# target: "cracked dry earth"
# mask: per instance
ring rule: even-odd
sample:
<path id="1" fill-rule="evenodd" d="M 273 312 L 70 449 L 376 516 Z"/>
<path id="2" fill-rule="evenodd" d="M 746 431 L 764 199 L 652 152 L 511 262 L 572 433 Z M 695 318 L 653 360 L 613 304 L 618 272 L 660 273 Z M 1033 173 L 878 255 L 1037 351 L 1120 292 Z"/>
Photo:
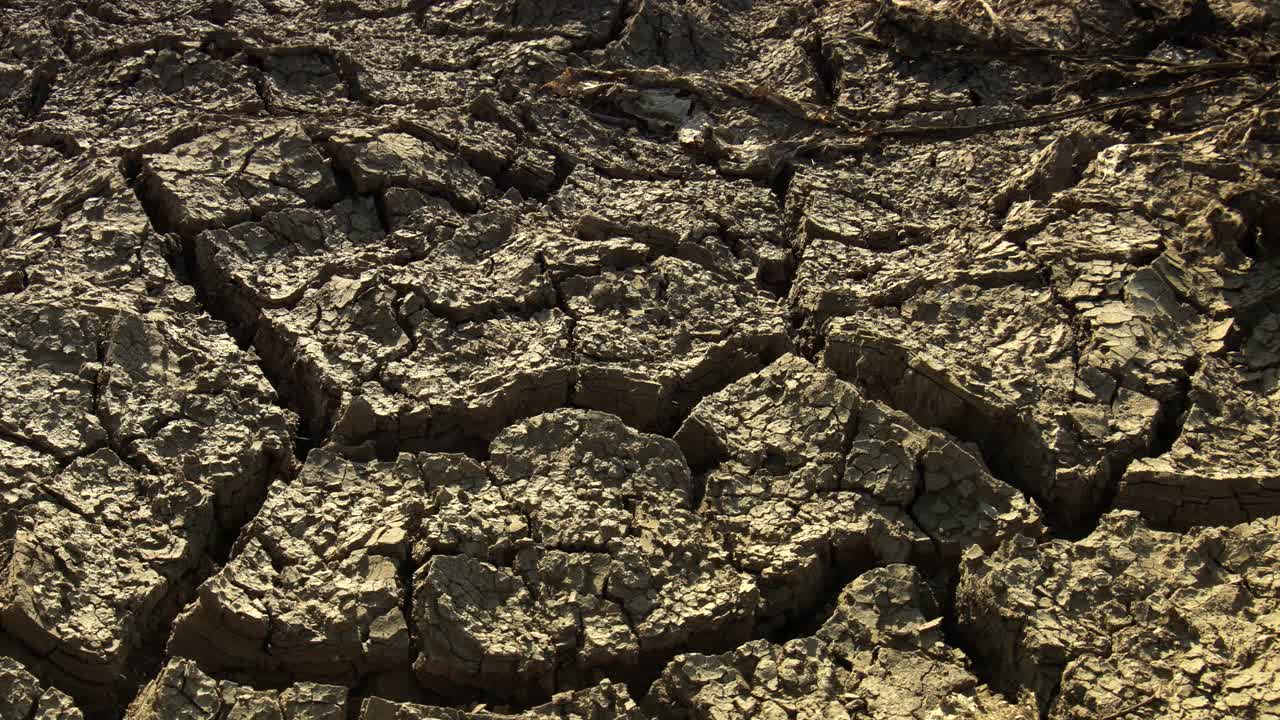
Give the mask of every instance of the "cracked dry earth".
<path id="1" fill-rule="evenodd" d="M 1280 719 L 1280 7 L 1272 0 L 531 0 L 0 0 L 0 720 L 481 720 L 550 718 L 604 720 Z"/>

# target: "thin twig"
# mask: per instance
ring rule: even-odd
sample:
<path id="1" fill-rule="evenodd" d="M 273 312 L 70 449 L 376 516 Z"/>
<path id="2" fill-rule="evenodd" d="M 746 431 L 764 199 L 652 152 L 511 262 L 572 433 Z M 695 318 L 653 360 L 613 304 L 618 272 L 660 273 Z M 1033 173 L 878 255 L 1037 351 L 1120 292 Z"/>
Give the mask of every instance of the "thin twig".
<path id="1" fill-rule="evenodd" d="M 1157 700 L 1157 696 L 1149 696 L 1143 700 L 1120 710 L 1101 717 L 1097 720 L 1115 720 L 1144 707 Z"/>
<path id="2" fill-rule="evenodd" d="M 1034 126 L 1111 110 L 1171 99 L 1196 92 L 1225 82 L 1231 78 L 1220 78 L 1164 92 L 1148 94 L 1121 99 L 1094 103 L 1067 110 L 1030 116 L 1025 118 L 967 125 L 931 127 L 917 126 L 883 128 L 871 130 L 867 133 L 874 137 L 901 137 L 943 135 L 966 135 L 981 132 Z"/>

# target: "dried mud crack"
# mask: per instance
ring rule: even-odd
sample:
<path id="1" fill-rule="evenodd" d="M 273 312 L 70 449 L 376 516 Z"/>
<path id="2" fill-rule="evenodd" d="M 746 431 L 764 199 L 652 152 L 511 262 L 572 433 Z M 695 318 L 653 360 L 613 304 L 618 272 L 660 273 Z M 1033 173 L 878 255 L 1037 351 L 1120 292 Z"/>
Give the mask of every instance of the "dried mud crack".
<path id="1" fill-rule="evenodd" d="M 392 0 L 49 3 L 23 0 L 0 7 L 0 720 L 228 720 L 247 717 L 376 720 L 847 718 L 851 720 L 1280 718 L 1280 8 L 1265 0 L 884 0 Z"/>

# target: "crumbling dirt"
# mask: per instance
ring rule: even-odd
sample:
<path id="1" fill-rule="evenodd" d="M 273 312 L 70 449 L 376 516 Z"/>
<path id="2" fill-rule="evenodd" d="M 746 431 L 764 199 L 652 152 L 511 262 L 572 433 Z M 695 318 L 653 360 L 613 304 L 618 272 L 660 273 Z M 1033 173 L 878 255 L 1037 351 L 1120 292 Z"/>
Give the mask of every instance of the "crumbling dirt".
<path id="1" fill-rule="evenodd" d="M 0 720 L 323 720 L 1002 718 L 1023 720 L 1280 719 L 1280 6 L 1269 0 L 106 0 L 88 3 L 0 1 Z"/>

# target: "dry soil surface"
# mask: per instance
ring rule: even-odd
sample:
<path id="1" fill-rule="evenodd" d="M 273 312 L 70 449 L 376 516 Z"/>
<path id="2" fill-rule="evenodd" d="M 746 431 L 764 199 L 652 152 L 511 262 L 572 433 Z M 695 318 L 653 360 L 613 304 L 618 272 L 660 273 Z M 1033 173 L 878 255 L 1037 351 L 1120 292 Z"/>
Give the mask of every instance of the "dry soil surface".
<path id="1" fill-rule="evenodd" d="M 0 0 L 0 720 L 611 720 L 1280 719 L 1280 4 L 1262 0 Z"/>

